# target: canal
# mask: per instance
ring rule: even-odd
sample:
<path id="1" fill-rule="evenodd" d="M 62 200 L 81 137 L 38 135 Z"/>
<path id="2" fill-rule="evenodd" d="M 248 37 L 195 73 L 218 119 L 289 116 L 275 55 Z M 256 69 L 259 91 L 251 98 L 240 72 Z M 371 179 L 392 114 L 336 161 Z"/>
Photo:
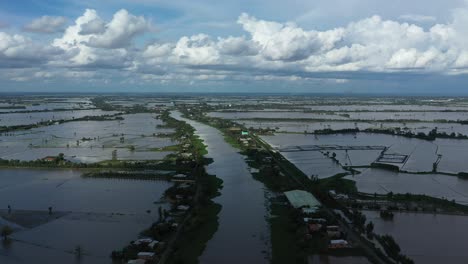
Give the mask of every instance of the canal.
<path id="1" fill-rule="evenodd" d="M 220 191 L 221 195 L 213 200 L 223 206 L 218 216 L 219 226 L 217 231 L 208 243 L 200 259 L 200 263 L 268 263 L 270 254 L 270 243 L 266 191 L 263 184 L 253 179 L 243 155 L 225 141 L 223 136 L 219 130 L 199 122 L 181 117 L 180 112 L 172 112 L 172 117 L 186 122 L 196 129 L 196 133 L 204 142 L 207 147 L 208 153 L 207 157 L 215 161 L 207 166 L 207 172 L 214 175 L 223 180 L 223 187 Z"/>

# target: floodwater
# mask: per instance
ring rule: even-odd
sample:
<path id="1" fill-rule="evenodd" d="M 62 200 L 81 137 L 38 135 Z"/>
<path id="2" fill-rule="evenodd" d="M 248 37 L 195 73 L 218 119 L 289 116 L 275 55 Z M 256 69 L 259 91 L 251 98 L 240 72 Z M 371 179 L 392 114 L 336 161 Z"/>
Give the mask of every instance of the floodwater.
<path id="1" fill-rule="evenodd" d="M 353 176 L 347 176 L 346 178 L 355 181 L 357 187 L 360 192 L 369 193 L 386 194 L 390 192 L 402 194 L 410 193 L 415 194 L 422 194 L 439 198 L 445 198 L 449 200 L 454 200 L 458 203 L 464 204 L 468 204 L 468 180 L 461 179 L 455 176 L 450 176 L 438 174 L 414 174 L 402 173 L 374 168 L 364 169 L 361 174 L 357 174 Z"/>
<path id="2" fill-rule="evenodd" d="M 395 213 L 393 221 L 385 221 L 380 218 L 378 212 L 370 211 L 364 211 L 368 221 L 374 222 L 374 231 L 378 234 L 389 234 L 393 236 L 404 254 L 414 260 L 416 264 L 433 264 L 446 263 L 457 264 L 468 263 L 468 252 L 465 247 L 468 243 L 468 223 L 466 216 L 411 213 Z"/>
<path id="3" fill-rule="evenodd" d="M 119 112 L 113 111 L 104 111 L 97 109 L 91 110 L 76 110 L 68 111 L 46 112 L 17 113 L 10 113 L 0 114 L 0 126 L 9 126 L 26 125 L 33 124 L 45 121 L 63 120 L 67 120 L 89 116 L 96 116 L 111 115 Z"/>
<path id="4" fill-rule="evenodd" d="M 165 190 L 170 187 L 172 183 L 161 181 L 150 181 L 115 179 L 81 178 L 81 171 L 75 170 L 1 169 L 0 174 L 0 201 L 4 202 L 1 209 L 6 209 L 7 205 L 11 205 L 13 215 L 22 212 L 29 216 L 20 220 L 17 224 L 24 227 L 12 235 L 13 243 L 0 245 L 0 263 L 25 263 L 79 263 L 88 264 L 111 263 L 109 256 L 112 250 L 119 249 L 126 245 L 137 237 L 142 230 L 150 226 L 158 217 L 158 206 L 168 206 L 159 202 Z M 54 214 L 45 222 L 37 222 L 40 214 L 47 213 L 49 205 L 53 208 Z M 78 261 L 72 252 L 76 246 L 81 246 L 85 254 Z"/>
<path id="5" fill-rule="evenodd" d="M 308 264 L 368 264 L 372 263 L 368 261 L 366 257 L 360 256 L 342 256 L 320 255 L 315 255 L 308 258 Z"/>
<path id="6" fill-rule="evenodd" d="M 34 160 L 49 156 L 55 156 L 63 152 L 66 159 L 76 162 L 91 163 L 112 159 L 112 152 L 117 149 L 117 160 L 160 160 L 172 152 L 153 151 L 154 149 L 176 144 L 168 138 L 154 136 L 159 133 L 171 133 L 174 129 L 160 128 L 163 123 L 160 119 L 155 119 L 153 114 L 130 114 L 122 116 L 125 120 L 99 121 L 77 121 L 37 128 L 0 135 L 0 159 Z M 136 147 L 131 151 L 130 146 Z M 123 141 L 119 140 L 124 137 Z"/>
<path id="7" fill-rule="evenodd" d="M 311 119 L 342 120 L 346 121 L 361 120 L 367 120 L 371 121 L 382 120 L 417 120 L 426 121 L 449 120 L 455 121 L 458 120 L 464 120 L 468 119 L 468 112 L 380 112 L 376 111 L 372 112 L 305 112 L 283 111 L 278 112 L 270 111 L 251 111 L 247 112 L 212 112 L 208 113 L 209 116 L 227 119 L 254 119 L 258 118 L 271 119 L 285 118 L 290 119 Z"/>
<path id="8" fill-rule="evenodd" d="M 468 135 L 468 125 L 464 125 L 457 123 L 424 122 L 387 122 L 371 121 L 363 122 L 341 121 L 313 122 L 315 121 L 293 121 L 295 120 L 287 121 L 276 121 L 254 120 L 256 121 L 239 119 L 235 121 L 249 128 L 249 127 L 266 129 L 267 128 L 276 130 L 276 132 L 297 132 L 302 133 L 306 130 L 309 134 L 317 130 L 331 129 L 334 130 L 359 128 L 360 130 L 371 129 L 395 129 L 399 128 L 404 131 L 408 131 L 416 134 L 421 132 L 426 134 L 437 127 L 437 131 L 440 133 L 445 133 L 449 134 L 453 133 L 457 134 Z"/>
<path id="9" fill-rule="evenodd" d="M 438 155 L 442 156 L 437 170 L 441 172 L 455 173 L 468 171 L 468 163 L 466 159 L 465 153 L 468 148 L 468 140 L 444 139 L 438 139 L 434 141 L 430 141 L 413 138 L 408 138 L 401 136 L 367 133 L 356 133 L 354 134 L 340 134 L 322 135 L 300 134 L 277 134 L 273 136 L 261 136 L 264 140 L 274 147 L 280 148 L 290 146 L 318 145 L 367 146 L 384 146 L 388 147 L 385 153 L 390 154 L 394 154 L 409 155 L 408 160 L 404 163 L 399 165 L 402 170 L 410 172 L 432 172 L 433 164 L 437 159 Z M 364 166 L 362 165 L 369 165 L 378 158 L 380 151 L 359 151 L 357 156 L 353 151 L 348 151 L 348 154 L 351 158 L 351 162 L 345 157 L 345 153 L 338 151 L 329 151 L 335 152 L 342 165 L 348 164 Z M 312 151 L 303 151 L 293 155 L 295 157 L 300 156 L 301 158 L 297 165 L 301 169 L 301 163 L 304 163 L 309 156 L 312 161 L 317 155 Z M 310 170 L 303 170 L 308 175 L 315 173 Z M 286 159 L 293 154 L 284 152 Z M 294 159 L 289 160 L 295 164 Z"/>
<path id="10" fill-rule="evenodd" d="M 223 135 L 216 129 L 198 122 L 182 118 L 178 112 L 172 112 L 173 117 L 188 123 L 195 128 L 197 133 L 207 146 L 208 153 L 207 157 L 213 158 L 214 162 L 206 167 L 209 174 L 213 174 L 224 181 L 221 193 L 214 201 L 223 206 L 218 216 L 219 225 L 217 231 L 207 245 L 200 259 L 200 263 L 268 263 L 269 253 L 269 227 L 267 222 L 266 195 L 263 184 L 254 180 L 242 155 L 234 148 L 224 141 Z"/>

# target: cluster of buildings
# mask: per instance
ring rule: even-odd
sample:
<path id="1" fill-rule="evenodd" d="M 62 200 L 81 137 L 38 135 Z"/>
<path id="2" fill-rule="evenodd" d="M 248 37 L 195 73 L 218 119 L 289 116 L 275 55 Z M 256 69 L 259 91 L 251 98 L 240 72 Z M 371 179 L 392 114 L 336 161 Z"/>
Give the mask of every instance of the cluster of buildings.
<path id="1" fill-rule="evenodd" d="M 350 247 L 349 243 L 344 239 L 345 235 L 344 233 L 338 225 L 330 225 L 326 218 L 316 217 L 320 214 L 317 214 L 321 208 L 321 203 L 310 193 L 306 191 L 302 190 L 293 190 L 284 193 L 290 205 L 296 209 L 301 210 L 302 215 L 304 224 L 307 226 L 307 235 L 312 236 L 317 235 L 321 233 L 325 233 L 329 241 L 328 249 L 348 248 Z"/>
<path id="2" fill-rule="evenodd" d="M 153 263 L 158 260 L 156 259 L 158 258 L 156 252 L 158 252 L 162 250 L 164 246 L 164 243 L 150 238 L 141 238 L 137 240 L 132 242 L 132 246 L 134 246 L 141 250 L 137 254 L 137 258 L 128 261 L 127 264 L 142 264 Z"/>

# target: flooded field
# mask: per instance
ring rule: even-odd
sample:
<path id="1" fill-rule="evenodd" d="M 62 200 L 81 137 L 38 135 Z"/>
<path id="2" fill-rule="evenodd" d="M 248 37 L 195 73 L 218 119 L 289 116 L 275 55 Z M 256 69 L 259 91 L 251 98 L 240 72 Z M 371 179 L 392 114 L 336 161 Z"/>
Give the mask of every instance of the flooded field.
<path id="1" fill-rule="evenodd" d="M 77 162 L 90 163 L 113 159 L 112 152 L 117 149 L 116 158 L 120 160 L 156 160 L 163 159 L 169 152 L 153 151 L 155 149 L 176 144 L 168 138 L 161 138 L 156 135 L 160 133 L 172 133 L 173 129 L 159 128 L 164 123 L 151 114 L 131 114 L 122 116 L 125 120 L 109 121 L 77 121 L 37 128 L 0 135 L 0 158 L 5 159 L 33 160 L 50 156 L 56 156 L 60 153 L 64 153 L 66 159 Z"/>
<path id="2" fill-rule="evenodd" d="M 8 100 L 0 101 L 0 112 L 10 112 L 33 111 L 51 110 L 58 109 L 85 109 L 94 107 L 92 103 L 89 98 L 85 97 L 66 97 L 64 98 L 29 98 L 25 99 L 17 98 L 13 98 Z"/>
<path id="3" fill-rule="evenodd" d="M 364 169 L 361 174 L 357 174 L 353 176 L 348 176 L 345 178 L 355 181 L 358 191 L 371 194 L 375 193 L 380 194 L 386 194 L 390 192 L 401 194 L 411 193 L 414 194 L 422 194 L 439 198 L 445 198 L 449 200 L 454 200 L 458 203 L 464 204 L 468 204 L 468 180 L 461 179 L 455 176 L 450 176 L 438 174 L 412 174 L 396 172 L 381 169 L 371 168 L 369 169 Z"/>
<path id="4" fill-rule="evenodd" d="M 468 171 L 468 165 L 465 158 L 461 153 L 468 148 L 468 140 L 442 139 L 438 139 L 431 141 L 390 135 L 366 133 L 356 133 L 354 134 L 311 135 L 309 134 L 277 134 L 273 136 L 263 136 L 261 137 L 274 147 L 281 149 L 290 146 L 319 145 L 362 146 L 384 146 L 388 149 L 383 153 L 407 155 L 408 158 L 406 162 L 398 165 L 403 171 L 418 172 L 428 172 L 432 171 L 432 165 L 437 159 L 438 155 L 442 156 L 438 167 L 438 171 L 452 173 Z M 347 152 L 338 150 L 329 152 L 335 152 L 342 165 L 349 165 L 360 166 L 369 165 L 379 157 L 380 151 L 359 151 L 361 152 L 350 151 Z M 302 162 L 309 155 L 314 155 L 310 158 L 316 157 L 316 154 L 312 154 L 308 151 L 300 151 L 298 155 L 302 157 Z M 312 173 L 308 170 L 307 174 Z M 350 156 L 349 160 L 346 154 Z M 284 154 L 287 156 L 291 154 Z"/>
<path id="5" fill-rule="evenodd" d="M 351 121 L 360 120 L 367 120 L 371 121 L 380 120 L 405 120 L 412 121 L 416 120 L 423 121 L 452 120 L 452 121 L 468 119 L 468 112 L 333 112 L 329 113 L 325 112 L 319 112 L 315 113 L 284 111 L 279 112 L 269 111 L 250 111 L 248 112 L 212 112 L 208 113 L 209 116 L 227 119 L 294 119 L 338 120 L 347 120 Z"/>
<path id="6" fill-rule="evenodd" d="M 0 114 L 0 126 L 11 126 L 26 125 L 35 124 L 40 122 L 62 120 L 68 120 L 85 117 L 86 116 L 95 116 L 112 115 L 118 113 L 114 111 L 103 111 L 98 109 L 96 110 L 76 110 L 68 111 L 46 112 L 17 113 L 8 113 Z"/>
<path id="7" fill-rule="evenodd" d="M 445 132 L 445 133 L 449 134 L 453 133 L 457 134 L 468 135 L 468 125 L 458 124 L 459 123 L 419 122 L 377 122 L 373 121 L 363 122 L 339 121 L 316 122 L 306 121 L 272 121 L 258 120 L 254 121 L 250 120 L 236 120 L 236 122 L 250 128 L 273 129 L 277 132 L 288 132 L 301 133 L 305 132 L 312 133 L 316 130 L 321 130 L 328 129 L 335 130 L 360 128 L 360 130 L 371 129 L 400 129 L 403 131 L 409 131 L 416 134 L 421 132 L 426 134 L 435 128 L 441 133 Z"/>
<path id="8" fill-rule="evenodd" d="M 73 251 L 76 246 L 82 247 L 85 253 L 79 263 L 111 263 L 109 255 L 112 250 L 119 249 L 138 236 L 139 232 L 153 223 L 158 217 L 158 206 L 167 206 L 159 202 L 164 192 L 171 184 L 163 181 L 152 181 L 82 178 L 81 171 L 72 170 L 1 169 L 0 174 L 0 199 L 5 204 L 0 214 L 5 220 L 15 223 L 19 230 L 12 235 L 14 242 L 11 246 L 3 245 L 0 249 L 0 263 L 31 263 L 39 261 L 39 263 L 72 263 L 76 261 Z M 6 204 L 11 206 L 12 212 L 8 214 Z M 52 215 L 47 214 L 49 206 L 52 207 Z"/>
<path id="9" fill-rule="evenodd" d="M 468 253 L 466 250 L 466 243 L 468 235 L 468 222 L 466 216 L 425 214 L 415 213 L 395 213 L 393 221 L 385 221 L 380 218 L 378 212 L 368 211 L 364 211 L 368 221 L 374 222 L 374 229 L 377 234 L 388 234 L 392 235 L 400 246 L 403 253 L 407 255 L 414 260 L 416 264 L 430 264 L 447 263 L 460 264 L 468 262 Z"/>

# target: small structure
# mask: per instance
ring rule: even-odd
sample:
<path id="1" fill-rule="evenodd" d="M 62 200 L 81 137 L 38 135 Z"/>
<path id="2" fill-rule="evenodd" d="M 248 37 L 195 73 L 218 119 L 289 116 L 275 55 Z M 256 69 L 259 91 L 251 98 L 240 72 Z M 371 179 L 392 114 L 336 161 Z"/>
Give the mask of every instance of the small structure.
<path id="1" fill-rule="evenodd" d="M 148 244 L 148 247 L 151 249 L 155 249 L 155 248 L 159 243 L 159 241 L 155 240 L 153 241 L 152 242 Z"/>
<path id="2" fill-rule="evenodd" d="M 134 260 L 130 260 L 126 263 L 129 264 L 145 264 L 146 262 L 146 260 L 140 259 L 136 259 Z"/>
<path id="3" fill-rule="evenodd" d="M 154 240 L 150 238 L 143 238 L 139 239 L 133 242 L 134 245 L 146 245 L 152 243 Z"/>
<path id="4" fill-rule="evenodd" d="M 151 252 L 139 252 L 137 255 L 138 259 L 145 260 L 153 260 L 155 256 L 155 253 Z"/>
<path id="5" fill-rule="evenodd" d="M 53 156 L 47 156 L 45 157 L 41 160 L 48 162 L 55 162 L 57 159 L 57 157 Z"/>
<path id="6" fill-rule="evenodd" d="M 347 241 L 342 239 L 339 239 L 335 240 L 330 240 L 329 248 L 333 249 L 340 248 L 345 248 L 349 247 L 349 245 Z"/>
<path id="7" fill-rule="evenodd" d="M 177 174 L 171 177 L 174 179 L 186 179 L 187 177 L 187 175 L 183 174 Z"/>
<path id="8" fill-rule="evenodd" d="M 241 134 L 243 136 L 248 136 L 249 134 L 249 132 L 247 131 L 242 131 Z"/>
<path id="9" fill-rule="evenodd" d="M 177 210 L 182 211 L 186 211 L 190 209 L 190 206 L 184 205 L 179 205 L 178 207 L 177 205 Z"/>
<path id="10" fill-rule="evenodd" d="M 322 227 L 322 225 L 321 224 L 311 223 L 312 224 L 308 224 L 308 228 L 310 233 L 314 233 L 320 231 Z"/>
<path id="11" fill-rule="evenodd" d="M 231 127 L 227 130 L 229 130 L 229 132 L 234 133 L 242 131 L 241 130 L 241 128 L 239 127 Z"/>
<path id="12" fill-rule="evenodd" d="M 302 209 L 306 208 L 305 212 L 309 213 L 313 213 L 317 211 L 320 207 L 321 205 L 319 201 L 310 193 L 302 190 L 292 190 L 294 191 L 283 192 L 290 203 L 294 208 L 302 208 Z"/>

